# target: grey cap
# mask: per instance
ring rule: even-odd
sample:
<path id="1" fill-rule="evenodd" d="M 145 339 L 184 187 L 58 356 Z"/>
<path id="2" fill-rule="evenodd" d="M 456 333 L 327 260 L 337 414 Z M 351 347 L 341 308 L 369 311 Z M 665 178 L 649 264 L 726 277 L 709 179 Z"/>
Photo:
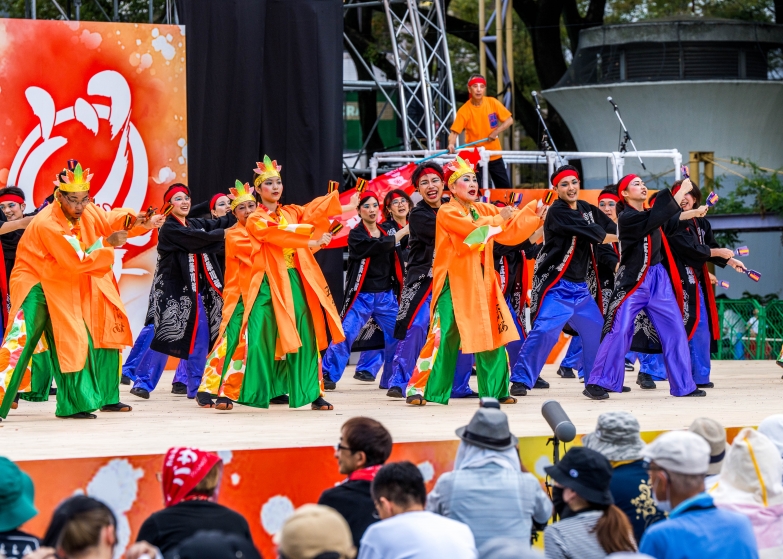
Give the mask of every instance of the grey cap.
<path id="1" fill-rule="evenodd" d="M 650 462 L 655 462 L 657 466 L 667 471 L 688 475 L 706 475 L 709 466 L 710 454 L 709 444 L 703 438 L 696 434 L 688 431 L 673 431 L 663 433 L 650 444 L 646 446 L 643 454 L 645 459 Z"/>
<path id="2" fill-rule="evenodd" d="M 640 426 L 638 421 L 631 413 L 623 411 L 612 411 L 601 414 L 598 419 L 595 431 L 586 435 L 582 439 L 583 446 L 601 453 L 610 461 L 619 461 L 638 460 L 642 458 L 642 454 L 645 444 L 640 436 Z"/>
<path id="3" fill-rule="evenodd" d="M 482 407 L 478 409 L 467 426 L 458 427 L 455 432 L 459 438 L 466 442 L 477 446 L 494 450 L 505 450 L 516 447 L 519 439 L 510 433 L 507 415 L 499 409 Z"/>
<path id="4" fill-rule="evenodd" d="M 728 448 L 725 428 L 718 422 L 709 418 L 698 418 L 693 421 L 688 430 L 700 436 L 710 445 L 710 464 L 706 474 L 710 475 L 715 475 L 720 473 L 725 456 Z"/>

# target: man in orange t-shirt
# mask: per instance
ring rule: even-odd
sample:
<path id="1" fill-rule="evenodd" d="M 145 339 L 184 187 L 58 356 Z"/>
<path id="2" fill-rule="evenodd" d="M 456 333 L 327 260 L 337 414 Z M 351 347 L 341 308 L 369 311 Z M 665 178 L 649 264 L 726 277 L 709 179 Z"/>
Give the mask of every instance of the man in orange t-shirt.
<path id="1" fill-rule="evenodd" d="M 468 81 L 468 88 L 471 98 L 458 111 L 455 119 L 451 127 L 448 146 L 450 153 L 455 153 L 457 138 L 464 130 L 466 134 L 466 144 L 488 137 L 488 141 L 476 145 L 491 151 L 500 151 L 502 148 L 498 135 L 513 124 L 513 119 L 510 113 L 500 101 L 493 97 L 485 97 L 486 87 L 486 79 L 482 76 L 474 73 Z M 495 188 L 511 188 L 510 183 L 503 159 L 499 154 L 490 157 L 488 168 L 492 183 Z M 476 174 L 479 185 L 483 184 L 481 176 L 483 169 L 479 169 Z"/>

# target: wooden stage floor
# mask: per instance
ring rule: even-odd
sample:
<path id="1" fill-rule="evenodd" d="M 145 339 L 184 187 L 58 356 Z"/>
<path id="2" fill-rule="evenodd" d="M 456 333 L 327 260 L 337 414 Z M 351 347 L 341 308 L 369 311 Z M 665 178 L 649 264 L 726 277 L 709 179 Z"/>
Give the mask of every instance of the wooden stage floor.
<path id="1" fill-rule="evenodd" d="M 448 406 L 429 404 L 423 407 L 408 406 L 401 400 L 387 398 L 377 385 L 353 380 L 353 367 L 349 367 L 337 390 L 325 396 L 337 408 L 331 412 L 314 412 L 308 408 L 292 409 L 277 405 L 268 410 L 237 406 L 230 412 L 200 409 L 194 401 L 168 393 L 173 372 L 167 372 L 149 401 L 130 396 L 127 385 L 121 388 L 121 400 L 135 407 L 131 413 L 99 413 L 97 420 L 65 420 L 54 417 L 55 402 L 37 403 L 22 402 L 0 425 L 0 454 L 14 460 L 35 460 L 65 458 L 161 454 L 172 446 L 195 446 L 213 450 L 233 450 L 333 445 L 338 441 L 340 425 L 351 416 L 366 415 L 378 419 L 390 430 L 396 442 L 430 441 L 456 439 L 454 429 L 468 422 L 478 404 L 476 399 L 452 400 Z M 717 387 L 709 390 L 707 398 L 673 398 L 668 393 L 668 383 L 659 382 L 657 391 L 641 391 L 634 383 L 637 373 L 627 374 L 626 383 L 633 391 L 599 402 L 589 400 L 580 394 L 584 386 L 576 380 L 565 380 L 555 375 L 555 366 L 547 365 L 542 376 L 551 383 L 551 389 L 532 391 L 517 404 L 502 407 L 510 416 L 512 432 L 521 437 L 549 435 L 551 431 L 539 412 L 541 405 L 547 399 L 559 400 L 581 434 L 592 431 L 599 413 L 611 410 L 626 410 L 636 414 L 644 431 L 686 428 L 695 417 L 709 416 L 729 427 L 757 425 L 765 416 L 783 412 L 783 370 L 772 361 L 718 361 L 713 363 L 713 379 Z"/>

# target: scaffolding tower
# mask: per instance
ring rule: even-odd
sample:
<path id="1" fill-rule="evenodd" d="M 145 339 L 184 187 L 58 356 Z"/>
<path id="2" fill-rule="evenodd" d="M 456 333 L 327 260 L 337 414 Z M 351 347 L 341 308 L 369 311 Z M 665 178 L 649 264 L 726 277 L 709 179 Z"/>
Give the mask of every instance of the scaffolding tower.
<path id="1" fill-rule="evenodd" d="M 358 153 L 345 154 L 343 161 L 346 173 L 352 177 L 369 172 L 369 168 L 362 166 L 368 157 L 367 146 L 385 110 L 390 106 L 401 123 L 402 143 L 405 150 L 433 150 L 446 145 L 450 125 L 456 115 L 456 105 L 446 32 L 442 0 L 421 1 L 413 0 L 381 0 L 375 1 L 345 0 L 344 12 L 355 9 L 375 9 L 384 11 L 390 39 L 390 49 L 384 54 L 395 70 L 394 80 L 381 81 L 348 36 L 344 34 L 345 47 L 354 61 L 372 77 L 372 81 L 343 81 L 344 91 L 351 91 L 372 89 L 382 92 L 384 104 Z M 394 90 L 397 94 L 397 103 L 392 97 Z"/>

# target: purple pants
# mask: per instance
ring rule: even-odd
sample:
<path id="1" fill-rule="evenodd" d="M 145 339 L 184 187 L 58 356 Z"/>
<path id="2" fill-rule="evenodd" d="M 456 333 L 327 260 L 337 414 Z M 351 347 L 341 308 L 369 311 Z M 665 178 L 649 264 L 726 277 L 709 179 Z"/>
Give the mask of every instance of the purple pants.
<path id="1" fill-rule="evenodd" d="M 704 294 L 700 284 L 696 284 L 699 291 L 700 307 L 700 318 L 694 334 L 689 343 L 693 379 L 696 384 L 705 384 L 710 382 L 710 373 L 711 369 L 710 352 L 711 336 L 709 328 L 709 317 L 706 307 Z"/>
<path id="2" fill-rule="evenodd" d="M 150 324 L 143 327 L 138 336 L 125 362 L 122 367 L 122 375 L 128 377 L 132 381 L 137 380 L 136 370 L 144 355 L 148 351 L 154 335 L 154 325 Z M 187 367 L 188 361 L 181 359 L 178 364 L 172 383 L 180 383 L 187 384 L 188 372 Z"/>
<path id="3" fill-rule="evenodd" d="M 621 392 L 625 375 L 624 358 L 630 348 L 634 332 L 634 319 L 641 310 L 645 310 L 660 337 L 665 365 L 669 375 L 670 393 L 675 396 L 684 396 L 697 389 L 691 374 L 691 363 L 687 336 L 682 320 L 682 314 L 674 294 L 669 276 L 663 265 L 659 263 L 649 269 L 640 286 L 617 308 L 611 330 L 603 339 L 598 349 L 593 368 L 589 375 L 588 383 L 598 385 L 609 391 Z"/>

